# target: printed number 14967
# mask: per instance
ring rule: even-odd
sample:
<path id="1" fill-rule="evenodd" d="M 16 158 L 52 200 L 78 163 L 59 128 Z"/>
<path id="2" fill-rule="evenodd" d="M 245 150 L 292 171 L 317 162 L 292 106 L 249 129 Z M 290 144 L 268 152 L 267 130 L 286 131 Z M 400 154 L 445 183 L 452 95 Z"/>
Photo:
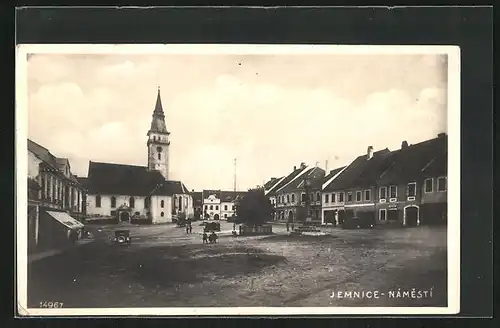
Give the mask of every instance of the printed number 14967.
<path id="1" fill-rule="evenodd" d="M 63 302 L 51 302 L 43 301 L 41 302 L 40 303 L 40 308 L 62 308 L 63 306 Z"/>

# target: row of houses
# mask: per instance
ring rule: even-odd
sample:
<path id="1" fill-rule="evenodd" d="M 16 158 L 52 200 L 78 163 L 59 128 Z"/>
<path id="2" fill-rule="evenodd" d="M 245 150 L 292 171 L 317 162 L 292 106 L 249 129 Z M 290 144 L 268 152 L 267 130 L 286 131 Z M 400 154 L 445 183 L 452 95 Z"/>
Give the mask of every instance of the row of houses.
<path id="1" fill-rule="evenodd" d="M 377 224 L 388 224 L 392 223 L 408 226 L 445 223 L 447 219 L 447 148 L 448 138 L 446 134 L 442 133 L 435 138 L 411 145 L 403 141 L 400 148 L 392 151 L 385 149 L 374 151 L 373 147 L 369 146 L 366 153 L 360 155 L 347 165 L 327 172 L 318 166 L 311 167 L 302 163 L 287 175 L 280 178 L 271 178 L 264 186 L 265 192 L 275 209 L 275 220 L 293 222 L 310 221 L 323 224 L 342 224 L 345 220 L 355 217 L 371 220 Z"/>

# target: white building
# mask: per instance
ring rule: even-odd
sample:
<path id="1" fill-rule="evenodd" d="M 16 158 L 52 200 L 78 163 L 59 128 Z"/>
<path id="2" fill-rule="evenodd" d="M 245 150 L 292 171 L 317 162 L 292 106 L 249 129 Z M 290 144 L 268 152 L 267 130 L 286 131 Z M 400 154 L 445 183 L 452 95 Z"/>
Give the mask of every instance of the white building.
<path id="1" fill-rule="evenodd" d="M 226 220 L 231 217 L 236 216 L 236 204 L 237 200 L 242 198 L 247 192 L 235 191 L 207 190 L 202 190 L 203 210 L 203 218 L 210 220 Z"/>
<path id="2" fill-rule="evenodd" d="M 142 166 L 108 163 L 90 162 L 88 174 L 84 184 L 88 192 L 86 202 L 86 211 L 88 216 L 103 216 L 117 219 L 121 221 L 128 221 L 133 218 L 140 219 L 146 219 L 153 223 L 171 222 L 173 218 L 182 213 L 189 217 L 193 217 L 194 213 L 192 196 L 182 182 L 169 180 L 169 150 L 170 142 L 161 101 L 159 89 L 151 125 L 147 135 L 148 166 Z"/>

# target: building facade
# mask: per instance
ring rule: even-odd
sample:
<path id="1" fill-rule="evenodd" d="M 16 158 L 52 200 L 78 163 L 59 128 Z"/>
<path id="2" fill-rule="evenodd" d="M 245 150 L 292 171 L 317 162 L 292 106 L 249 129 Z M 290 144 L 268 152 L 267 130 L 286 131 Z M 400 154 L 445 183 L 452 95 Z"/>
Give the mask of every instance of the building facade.
<path id="1" fill-rule="evenodd" d="M 321 221 L 321 187 L 325 175 L 325 171 L 318 167 L 309 167 L 301 162 L 301 172 L 288 182 L 276 191 L 276 210 L 279 220 L 290 222 L 303 222 L 310 221 L 317 222 Z"/>
<path id="2" fill-rule="evenodd" d="M 240 191 L 233 191 L 211 190 L 202 190 L 203 208 L 203 216 L 205 220 L 226 220 L 235 216 L 236 216 L 236 209 L 237 201 L 243 197 L 247 193 Z"/>
<path id="3" fill-rule="evenodd" d="M 85 190 L 72 173 L 68 159 L 55 157 L 48 149 L 33 141 L 28 138 L 28 246 L 29 252 L 44 249 L 61 247 L 67 244 L 69 235 L 78 227 L 84 226 L 78 221 L 83 221 L 83 199 L 85 195 Z M 52 232 L 51 226 L 58 227 L 56 233 Z"/>
<path id="4" fill-rule="evenodd" d="M 325 191 L 325 187 L 332 183 L 343 171 L 347 167 L 345 166 L 330 171 L 328 175 L 324 179 L 321 189 L 322 198 L 322 202 L 321 221 L 322 225 L 326 224 L 330 224 L 337 225 L 338 221 L 338 211 L 343 208 L 345 199 L 343 193 L 338 193 Z"/>
<path id="5" fill-rule="evenodd" d="M 88 192 L 86 199 L 86 213 L 88 217 L 104 217 L 118 221 L 146 221 L 150 223 L 163 223 L 175 221 L 176 217 L 183 214 L 190 218 L 194 218 L 194 210 L 193 197 L 184 184 L 180 181 L 169 180 L 169 148 L 170 144 L 169 137 L 170 133 L 166 127 L 164 112 L 162 106 L 160 91 L 158 88 L 156 103 L 152 116 L 151 126 L 147 133 L 147 166 L 94 162 L 90 161 L 85 187 Z"/>
<path id="6" fill-rule="evenodd" d="M 446 195 L 447 139 L 446 134 L 441 134 L 436 138 L 412 145 L 403 140 L 401 148 L 392 152 L 390 158 L 390 165 L 381 173 L 377 183 L 377 199 L 376 204 L 378 224 L 394 224 L 406 226 L 414 226 L 446 220 L 446 210 L 447 206 Z"/>
<path id="7" fill-rule="evenodd" d="M 356 159 L 344 168 L 340 174 L 323 185 L 323 222 L 330 221 L 335 224 L 341 224 L 346 220 L 355 217 L 371 220 L 375 223 L 375 197 L 376 183 L 378 176 L 383 169 L 387 162 L 390 151 L 386 149 L 374 152 L 373 147 L 369 146 L 366 153 L 357 157 Z"/>

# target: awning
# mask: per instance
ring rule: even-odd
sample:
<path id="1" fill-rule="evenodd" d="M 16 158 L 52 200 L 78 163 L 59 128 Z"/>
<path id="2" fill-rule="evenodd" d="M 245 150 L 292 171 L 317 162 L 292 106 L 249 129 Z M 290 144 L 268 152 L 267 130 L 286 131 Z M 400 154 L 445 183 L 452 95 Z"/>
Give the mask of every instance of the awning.
<path id="1" fill-rule="evenodd" d="M 80 222 L 75 219 L 65 212 L 46 211 L 49 215 L 62 224 L 71 229 L 79 229 L 84 227 L 84 225 Z"/>

